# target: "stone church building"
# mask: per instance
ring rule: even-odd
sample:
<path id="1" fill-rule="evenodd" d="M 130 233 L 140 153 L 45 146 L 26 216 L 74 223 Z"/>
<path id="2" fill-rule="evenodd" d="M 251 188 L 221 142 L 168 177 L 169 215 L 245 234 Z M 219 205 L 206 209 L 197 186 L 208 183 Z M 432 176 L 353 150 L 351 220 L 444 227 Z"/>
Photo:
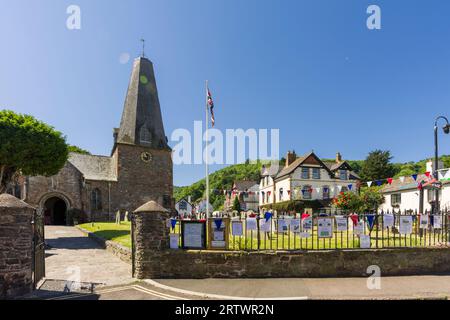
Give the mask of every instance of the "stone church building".
<path id="1" fill-rule="evenodd" d="M 113 148 L 110 156 L 102 156 L 71 153 L 67 162 L 57 175 L 50 177 L 22 177 L 20 187 L 15 189 L 15 194 L 36 208 L 43 208 L 45 213 L 45 224 L 65 225 L 71 223 L 73 214 L 84 216 L 87 221 L 111 219 L 118 210 L 131 212 L 148 201 L 154 200 L 168 209 L 173 209 L 173 175 L 172 152 L 165 134 L 152 61 L 140 56 L 134 62 L 121 120 L 120 127 L 113 130 Z"/>

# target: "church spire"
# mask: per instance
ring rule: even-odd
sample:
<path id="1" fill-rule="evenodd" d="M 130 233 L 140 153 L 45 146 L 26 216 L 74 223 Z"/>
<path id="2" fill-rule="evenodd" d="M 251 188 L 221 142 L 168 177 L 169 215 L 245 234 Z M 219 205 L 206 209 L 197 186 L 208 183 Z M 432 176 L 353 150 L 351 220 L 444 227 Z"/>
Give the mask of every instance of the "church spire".
<path id="1" fill-rule="evenodd" d="M 135 59 L 124 106 L 120 127 L 117 133 L 116 143 L 132 144 L 161 149 L 169 148 L 167 144 L 167 140 L 164 129 L 159 101 L 154 71 L 152 62 L 148 59 L 142 56 Z"/>

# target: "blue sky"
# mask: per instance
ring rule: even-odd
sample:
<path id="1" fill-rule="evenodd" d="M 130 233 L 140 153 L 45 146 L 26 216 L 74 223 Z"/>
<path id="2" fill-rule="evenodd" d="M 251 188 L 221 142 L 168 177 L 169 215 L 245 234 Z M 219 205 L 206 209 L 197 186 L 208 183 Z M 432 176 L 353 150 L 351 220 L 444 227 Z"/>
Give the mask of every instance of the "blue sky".
<path id="1" fill-rule="evenodd" d="M 132 59 L 140 53 L 140 37 L 147 39 L 147 54 L 154 63 L 167 136 L 176 128 L 193 129 L 193 120 L 204 120 L 204 80 L 209 79 L 215 100 L 217 128 L 280 128 L 281 154 L 292 148 L 303 154 L 313 149 L 320 157 L 333 157 L 338 150 L 348 159 L 362 159 L 373 149 L 391 150 L 395 161 L 419 160 L 430 156 L 433 151 L 433 121 L 438 114 L 450 115 L 450 1 L 396 1 L 332 0 L 328 1 L 196 0 L 125 1 L 75 0 L 0 0 L 0 107 L 31 114 L 55 127 L 66 134 L 69 142 L 97 154 L 109 154 L 112 146 L 112 128 L 119 125 Z M 174 167 L 174 184 L 186 185 L 203 177 L 204 168 L 200 165 L 184 165 Z M 382 30 L 371 31 L 366 28 L 366 10 L 369 4 L 378 4 L 382 11 Z M 66 8 L 71 4 L 80 5 L 82 15 L 82 29 L 74 32 L 66 28 Z M 441 137 L 441 152 L 450 154 L 450 136 Z M 132 58 L 127 64 L 120 63 L 119 58 L 122 53 L 129 53 Z"/>

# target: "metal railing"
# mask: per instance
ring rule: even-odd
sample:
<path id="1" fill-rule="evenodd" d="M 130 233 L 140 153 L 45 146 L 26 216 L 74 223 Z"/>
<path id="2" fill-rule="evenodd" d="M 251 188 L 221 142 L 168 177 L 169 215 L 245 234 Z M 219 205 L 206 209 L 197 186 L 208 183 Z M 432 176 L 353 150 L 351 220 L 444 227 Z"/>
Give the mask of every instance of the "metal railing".
<path id="1" fill-rule="evenodd" d="M 398 248 L 435 247 L 447 246 L 449 242 L 449 210 L 443 210 L 439 214 L 433 215 L 427 212 L 423 215 L 413 212 L 393 212 L 366 214 L 355 214 L 343 212 L 319 212 L 309 215 L 284 216 L 272 217 L 268 220 L 262 216 L 256 216 L 256 229 L 248 230 L 249 223 L 242 216 L 230 218 L 229 223 L 242 223 L 242 235 L 235 235 L 233 225 L 229 227 L 229 240 L 226 250 L 241 251 L 294 251 L 317 250 L 336 250 Z M 177 220 L 175 228 L 171 228 L 171 233 L 179 233 L 181 248 L 181 220 Z M 331 227 L 327 227 L 322 225 L 331 223 Z M 263 226 L 266 222 L 270 225 Z"/>

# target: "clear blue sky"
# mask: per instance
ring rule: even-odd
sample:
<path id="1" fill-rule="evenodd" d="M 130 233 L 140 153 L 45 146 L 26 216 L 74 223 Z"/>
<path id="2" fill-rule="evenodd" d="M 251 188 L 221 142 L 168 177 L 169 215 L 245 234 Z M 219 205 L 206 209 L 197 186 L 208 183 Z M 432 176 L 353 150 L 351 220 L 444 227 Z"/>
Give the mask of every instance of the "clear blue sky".
<path id="1" fill-rule="evenodd" d="M 194 120 L 204 120 L 204 81 L 209 78 L 216 105 L 217 128 L 280 128 L 281 154 L 292 148 L 301 154 L 313 149 L 322 157 L 333 157 L 338 150 L 348 159 L 363 159 L 368 152 L 376 148 L 391 150 L 395 161 L 419 160 L 430 156 L 433 151 L 433 121 L 438 114 L 450 115 L 450 1 L 312 0 L 308 1 L 216 0 L 163 0 L 157 1 L 63 0 L 0 0 L 0 107 L 31 114 L 55 127 L 66 134 L 69 142 L 98 154 L 109 154 L 112 146 L 112 128 L 119 124 L 132 61 L 122 65 L 119 60 L 121 53 L 129 53 L 133 59 L 140 51 L 139 38 L 147 39 L 147 53 L 154 63 L 167 136 L 176 128 L 192 129 Z M 174 181 L 176 185 L 185 185 L 202 178 L 204 169 L 199 166 L 175 166 Z M 366 9 L 370 3 L 380 5 L 382 12 L 382 30 L 372 32 L 366 28 Z M 66 28 L 66 7 L 77 3 L 82 9 L 82 30 L 72 32 Z M 441 152 L 450 154 L 450 136 L 441 136 Z"/>

